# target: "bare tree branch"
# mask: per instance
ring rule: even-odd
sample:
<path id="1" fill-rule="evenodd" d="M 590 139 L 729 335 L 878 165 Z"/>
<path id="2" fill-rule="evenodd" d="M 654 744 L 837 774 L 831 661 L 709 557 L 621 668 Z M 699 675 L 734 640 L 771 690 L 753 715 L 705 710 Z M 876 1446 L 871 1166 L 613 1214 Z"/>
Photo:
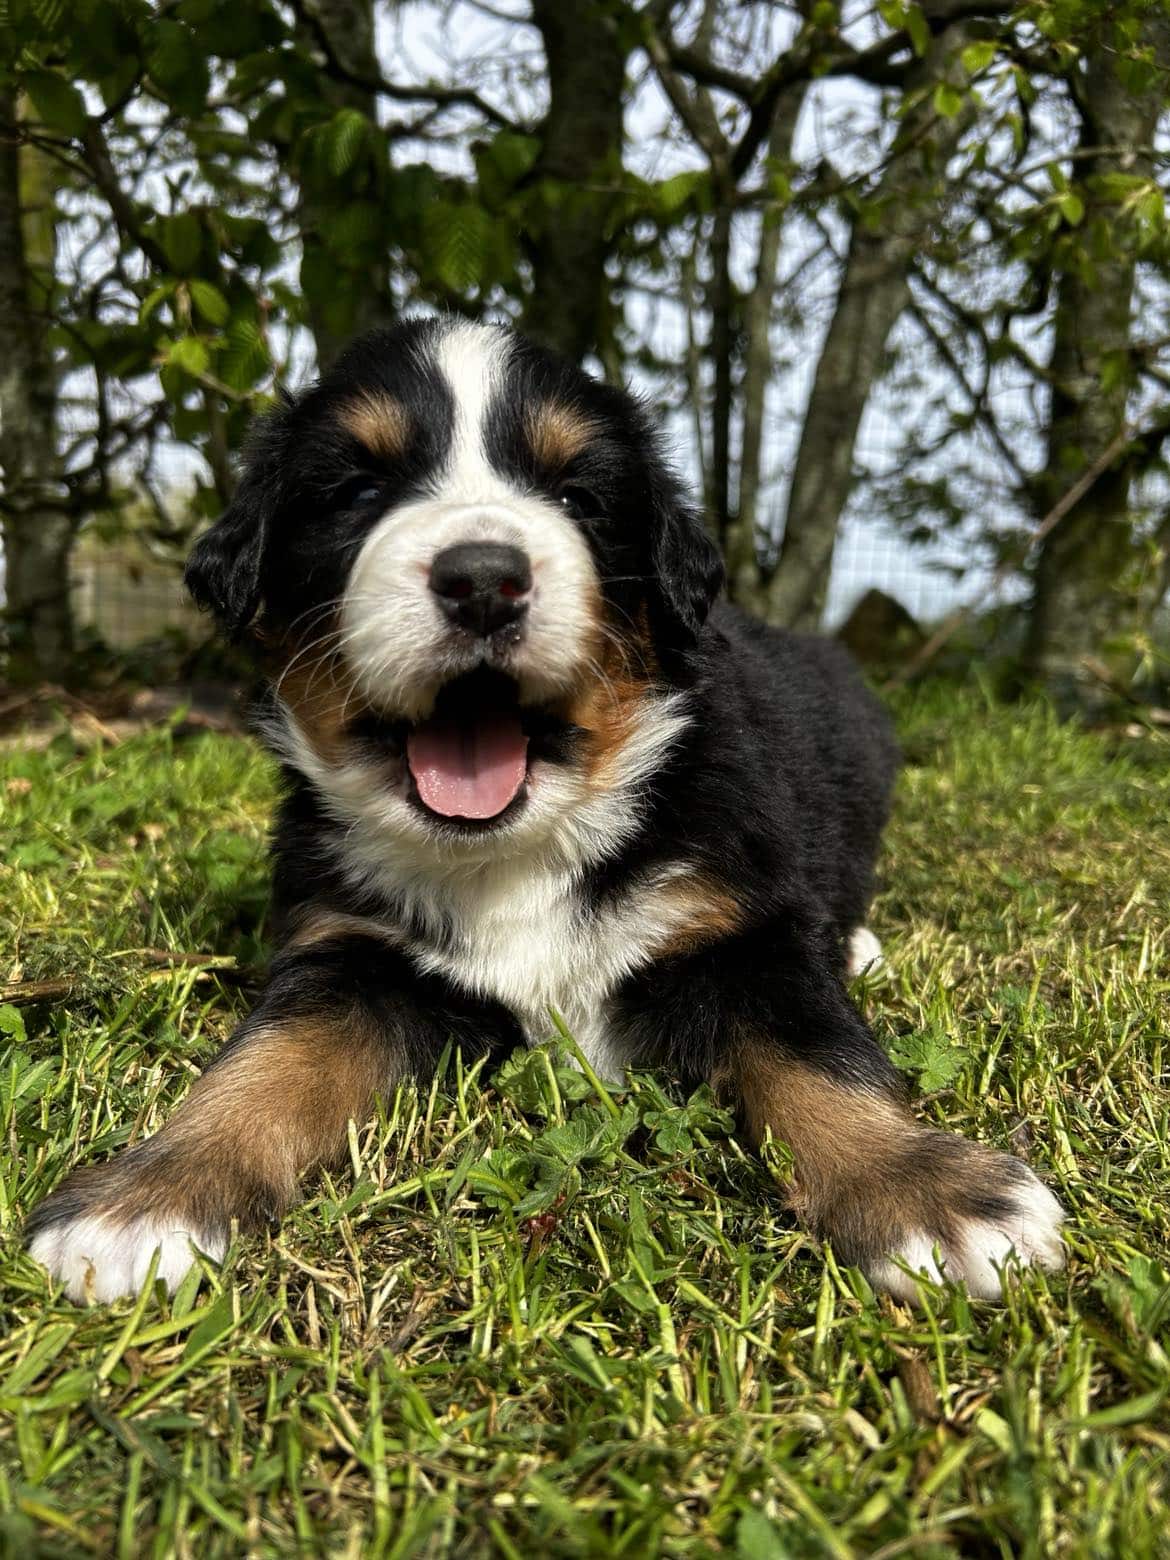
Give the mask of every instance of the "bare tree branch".
<path id="1" fill-rule="evenodd" d="M 472 109 L 498 128 L 522 132 L 525 127 L 515 122 L 471 88 L 446 87 L 434 82 L 416 86 L 392 82 L 380 73 L 373 74 L 354 70 L 344 63 L 310 0 L 291 0 L 292 10 L 298 21 L 310 31 L 323 58 L 325 71 L 336 80 L 371 94 L 400 102 L 414 103 L 427 102 L 443 108 L 464 107 Z"/>

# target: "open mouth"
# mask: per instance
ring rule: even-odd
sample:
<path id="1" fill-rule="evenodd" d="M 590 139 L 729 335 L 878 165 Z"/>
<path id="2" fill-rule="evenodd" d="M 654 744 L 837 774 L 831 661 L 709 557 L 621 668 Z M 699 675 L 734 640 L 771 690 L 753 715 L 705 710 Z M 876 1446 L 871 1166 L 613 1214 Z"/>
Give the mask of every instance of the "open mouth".
<path id="1" fill-rule="evenodd" d="M 481 823 L 498 818 L 519 796 L 527 781 L 529 740 L 522 723 L 514 686 L 508 678 L 493 674 L 487 678 L 473 675 L 455 680 L 441 691 L 432 716 L 410 728 L 406 741 L 406 760 L 422 806 L 440 817 Z"/>
<path id="2" fill-rule="evenodd" d="M 569 757 L 578 728 L 548 707 L 521 706 L 516 682 L 505 674 L 483 667 L 452 680 L 441 690 L 432 713 L 423 721 L 365 732 L 404 753 L 410 778 L 409 797 L 426 815 L 466 829 L 489 829 L 514 816 L 527 799 L 533 761 L 540 759 L 564 763 Z"/>

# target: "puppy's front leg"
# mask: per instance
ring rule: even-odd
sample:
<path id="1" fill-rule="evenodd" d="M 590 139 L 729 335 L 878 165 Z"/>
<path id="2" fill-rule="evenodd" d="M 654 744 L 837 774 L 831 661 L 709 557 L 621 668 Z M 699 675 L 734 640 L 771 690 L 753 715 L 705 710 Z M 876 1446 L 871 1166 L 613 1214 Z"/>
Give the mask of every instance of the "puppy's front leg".
<path id="1" fill-rule="evenodd" d="M 299 1175 L 311 1165 L 332 1159 L 343 1150 L 349 1119 L 366 1120 L 375 1093 L 387 1093 L 408 1073 L 425 1072 L 451 1037 L 483 1045 L 500 1016 L 454 1006 L 447 988 L 414 972 L 403 956 L 379 938 L 350 935 L 296 946 L 277 959 L 259 1005 L 192 1087 L 185 1101 L 157 1134 L 103 1164 L 79 1168 L 33 1213 L 28 1226 L 31 1254 L 61 1280 L 70 1298 L 106 1301 L 137 1291 L 158 1248 L 158 1273 L 173 1290 L 192 1263 L 191 1244 L 218 1259 L 226 1249 L 232 1219 L 251 1231 L 279 1218 L 295 1198 Z"/>
<path id="2" fill-rule="evenodd" d="M 839 1258 L 861 1267 L 876 1286 L 913 1302 L 918 1288 L 900 1264 L 930 1277 L 962 1280 L 975 1297 L 1001 1297 L 999 1269 L 1013 1254 L 1022 1263 L 1054 1269 L 1062 1267 L 1061 1208 L 1049 1190 L 1022 1161 L 959 1136 L 925 1127 L 910 1114 L 898 1076 L 843 989 L 837 940 L 828 926 L 797 922 L 763 928 L 690 959 L 688 971 L 675 970 L 657 1000 L 657 1021 L 673 1026 L 658 1041 L 731 1100 L 756 1146 L 770 1133 L 789 1147 L 794 1158 L 793 1209 L 819 1234 L 831 1240 Z"/>

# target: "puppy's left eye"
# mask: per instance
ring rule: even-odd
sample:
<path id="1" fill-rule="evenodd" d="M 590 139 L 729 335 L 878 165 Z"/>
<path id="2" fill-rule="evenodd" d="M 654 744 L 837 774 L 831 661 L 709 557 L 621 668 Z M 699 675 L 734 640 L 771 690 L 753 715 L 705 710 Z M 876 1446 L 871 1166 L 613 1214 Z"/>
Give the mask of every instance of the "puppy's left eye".
<path id="1" fill-rule="evenodd" d="M 603 511 L 603 506 L 595 494 L 580 486 L 568 485 L 559 490 L 557 497 L 560 508 L 573 519 L 580 520 L 599 517 Z"/>
<path id="2" fill-rule="evenodd" d="M 340 509 L 351 510 L 365 507 L 382 498 L 385 492 L 385 484 L 369 476 L 355 478 L 339 487 L 334 494 L 336 506 Z"/>

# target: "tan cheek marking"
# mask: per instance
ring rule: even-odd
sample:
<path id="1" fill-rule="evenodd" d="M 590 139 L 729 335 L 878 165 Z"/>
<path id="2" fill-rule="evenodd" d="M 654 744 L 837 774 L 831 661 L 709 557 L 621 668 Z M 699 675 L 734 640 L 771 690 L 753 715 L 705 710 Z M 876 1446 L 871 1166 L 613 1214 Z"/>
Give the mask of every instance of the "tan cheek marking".
<path id="1" fill-rule="evenodd" d="M 291 712 L 308 741 L 324 761 L 335 762 L 340 758 L 346 745 L 348 723 L 366 710 L 367 706 L 345 662 L 330 648 L 336 637 L 336 620 L 331 620 L 313 639 L 296 647 L 273 677 L 275 692 Z"/>
<path id="2" fill-rule="evenodd" d="M 629 634 L 605 621 L 600 600 L 593 606 L 594 619 L 582 687 L 564 708 L 565 717 L 588 734 L 583 743 L 582 761 L 587 782 L 596 791 L 606 791 L 617 783 L 620 754 L 635 732 L 642 708 L 653 684 L 644 666 L 640 642 L 631 643 Z"/>
<path id="3" fill-rule="evenodd" d="M 638 716 L 638 705 L 647 692 L 645 685 L 634 684 L 628 677 L 601 677 L 574 710 L 571 719 L 588 733 L 584 746 L 584 765 L 590 785 L 599 790 L 609 789 L 616 779 L 614 771 L 622 749 L 634 733 Z"/>
<path id="4" fill-rule="evenodd" d="M 539 465 L 553 472 L 561 470 L 584 449 L 595 436 L 596 428 L 591 419 L 583 413 L 561 402 L 549 401 L 531 410 L 526 420 L 526 434 L 534 457 Z"/>
<path id="5" fill-rule="evenodd" d="M 344 404 L 339 413 L 339 419 L 344 427 L 375 456 L 385 460 L 400 458 L 407 451 L 411 433 L 411 420 L 405 408 L 394 398 L 385 392 L 365 392 Z"/>

